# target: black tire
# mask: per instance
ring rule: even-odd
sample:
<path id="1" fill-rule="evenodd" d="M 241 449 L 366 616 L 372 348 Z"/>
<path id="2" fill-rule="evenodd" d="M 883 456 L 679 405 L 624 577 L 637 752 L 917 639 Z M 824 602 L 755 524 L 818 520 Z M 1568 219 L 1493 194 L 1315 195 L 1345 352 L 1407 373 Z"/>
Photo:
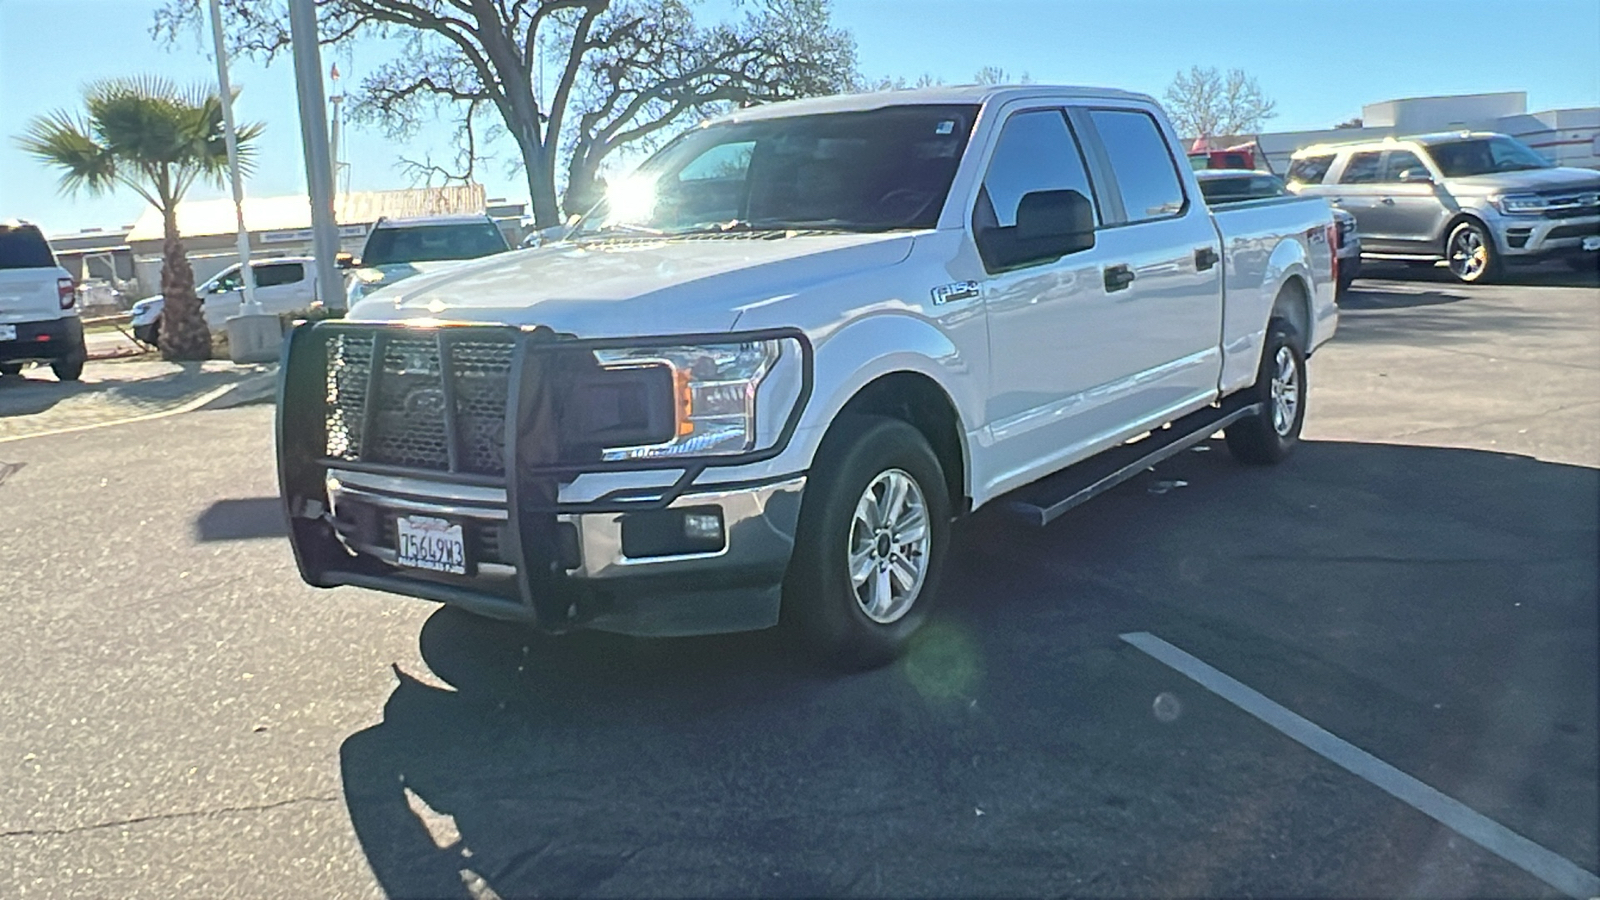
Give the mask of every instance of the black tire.
<path id="1" fill-rule="evenodd" d="M 159 343 L 159 332 L 160 322 L 159 317 L 147 325 L 134 327 L 133 332 L 135 339 L 151 347 L 156 347 Z"/>
<path id="2" fill-rule="evenodd" d="M 795 548 L 783 589 L 783 619 L 803 643 L 829 666 L 846 670 L 864 670 L 884 665 L 896 659 L 925 620 L 937 587 L 949 540 L 950 504 L 943 469 L 922 433 L 899 419 L 851 414 L 836 421 L 824 439 L 811 468 L 798 525 Z M 878 621 L 868 615 L 867 604 L 860 598 L 850 568 L 852 542 L 867 538 L 864 545 L 873 548 L 868 571 L 889 573 L 874 586 L 863 582 L 860 589 L 870 594 L 876 586 L 903 584 L 876 555 L 888 542 L 855 528 L 856 512 L 869 490 L 901 476 L 907 476 L 923 497 L 927 540 L 920 584 L 904 590 L 910 604 L 891 621 Z M 893 611 L 884 608 L 884 619 Z"/>
<path id="3" fill-rule="evenodd" d="M 69 356 L 52 361 L 50 366 L 58 381 L 65 382 L 75 382 L 80 380 L 87 357 L 86 345 L 81 345 Z"/>
<path id="4" fill-rule="evenodd" d="M 1347 272 L 1341 269 L 1338 278 L 1336 288 L 1336 299 L 1343 298 L 1349 291 L 1356 277 L 1356 272 Z"/>
<path id="5" fill-rule="evenodd" d="M 1445 245 L 1446 267 L 1459 282 L 1471 284 L 1490 282 L 1498 276 L 1501 268 L 1500 254 L 1494 243 L 1493 237 L 1483 225 L 1473 220 L 1468 220 L 1459 223 L 1451 230 Z"/>
<path id="6" fill-rule="evenodd" d="M 1256 382 L 1246 393 L 1262 405 L 1262 414 L 1237 421 L 1225 430 L 1226 443 L 1232 455 L 1241 462 L 1259 465 L 1277 464 L 1290 455 L 1298 443 L 1304 419 L 1307 380 L 1304 354 L 1291 326 L 1284 320 L 1274 318 L 1269 327 Z M 1281 353 L 1286 354 L 1294 376 L 1295 399 L 1285 421 L 1280 421 L 1275 411 L 1278 391 L 1274 382 L 1282 362 Z"/>
<path id="7" fill-rule="evenodd" d="M 13 376 L 19 376 L 23 368 L 23 363 L 4 363 L 0 365 L 0 377 Z"/>

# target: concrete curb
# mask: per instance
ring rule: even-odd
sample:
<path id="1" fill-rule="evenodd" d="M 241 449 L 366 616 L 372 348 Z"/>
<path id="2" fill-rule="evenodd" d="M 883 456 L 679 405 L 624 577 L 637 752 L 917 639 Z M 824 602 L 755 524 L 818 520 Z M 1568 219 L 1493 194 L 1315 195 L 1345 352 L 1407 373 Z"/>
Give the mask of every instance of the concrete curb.
<path id="1" fill-rule="evenodd" d="M 208 410 L 223 409 L 252 404 L 276 402 L 279 374 L 278 366 L 274 365 L 270 370 L 246 378 L 229 386 L 218 394 L 195 407 L 196 410 Z"/>

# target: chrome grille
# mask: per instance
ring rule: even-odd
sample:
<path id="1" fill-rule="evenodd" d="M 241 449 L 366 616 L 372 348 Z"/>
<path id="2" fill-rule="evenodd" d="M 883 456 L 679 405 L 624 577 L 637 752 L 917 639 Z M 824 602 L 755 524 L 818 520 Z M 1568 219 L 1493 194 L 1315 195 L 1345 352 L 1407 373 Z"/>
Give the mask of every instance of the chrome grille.
<path id="1" fill-rule="evenodd" d="M 381 337 L 375 333 L 343 332 L 329 338 L 327 360 L 326 454 L 335 459 L 384 464 L 413 469 L 499 475 L 504 473 L 504 427 L 513 344 L 509 337 L 488 338 L 447 332 L 423 332 Z M 373 372 L 374 342 L 383 349 L 379 367 Z M 452 423 L 457 441 L 453 455 L 450 444 Z M 446 401 L 454 394 L 454 410 Z"/>

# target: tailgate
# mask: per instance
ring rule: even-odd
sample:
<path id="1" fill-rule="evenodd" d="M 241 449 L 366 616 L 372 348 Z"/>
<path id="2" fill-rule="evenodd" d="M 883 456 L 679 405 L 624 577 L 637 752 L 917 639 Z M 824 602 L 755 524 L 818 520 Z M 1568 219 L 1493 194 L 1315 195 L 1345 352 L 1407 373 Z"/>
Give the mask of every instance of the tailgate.
<path id="1" fill-rule="evenodd" d="M 58 280 L 64 273 L 55 268 L 29 268 L 25 269 L 0 269 L 0 323 L 15 323 L 53 320 L 61 316 L 60 295 L 58 291 Z"/>

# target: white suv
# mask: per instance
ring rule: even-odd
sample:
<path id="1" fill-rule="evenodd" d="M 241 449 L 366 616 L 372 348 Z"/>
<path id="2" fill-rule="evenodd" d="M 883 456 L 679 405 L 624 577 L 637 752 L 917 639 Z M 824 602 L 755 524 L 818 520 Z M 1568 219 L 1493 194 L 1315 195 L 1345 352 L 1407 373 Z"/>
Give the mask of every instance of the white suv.
<path id="1" fill-rule="evenodd" d="M 67 271 L 58 265 L 51 248 L 36 225 L 14 220 L 0 223 L 0 376 L 17 375 L 26 361 L 47 361 L 60 381 L 78 381 L 87 357 L 83 330 L 76 303 L 76 285 Z"/>

